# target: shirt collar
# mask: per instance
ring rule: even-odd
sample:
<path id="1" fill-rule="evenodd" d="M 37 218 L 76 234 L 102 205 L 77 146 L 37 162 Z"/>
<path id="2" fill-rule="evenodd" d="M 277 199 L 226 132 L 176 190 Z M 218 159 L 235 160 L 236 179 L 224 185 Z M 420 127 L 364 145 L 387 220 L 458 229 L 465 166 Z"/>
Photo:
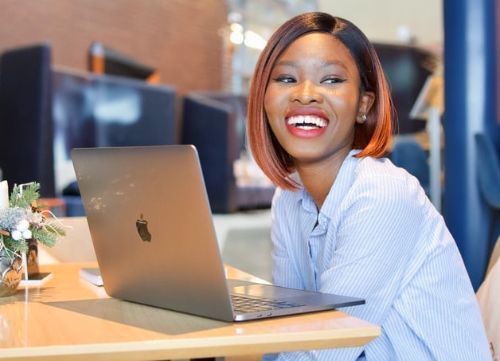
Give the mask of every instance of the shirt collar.
<path id="1" fill-rule="evenodd" d="M 352 182 L 353 171 L 358 159 L 354 156 L 362 150 L 356 149 L 350 151 L 344 160 L 340 168 L 334 183 L 327 196 L 318 214 L 325 216 L 330 219 L 335 210 L 347 192 L 349 187 Z M 302 185 L 298 195 L 298 201 L 301 202 L 303 209 L 310 213 L 317 213 L 316 205 L 312 197 Z"/>

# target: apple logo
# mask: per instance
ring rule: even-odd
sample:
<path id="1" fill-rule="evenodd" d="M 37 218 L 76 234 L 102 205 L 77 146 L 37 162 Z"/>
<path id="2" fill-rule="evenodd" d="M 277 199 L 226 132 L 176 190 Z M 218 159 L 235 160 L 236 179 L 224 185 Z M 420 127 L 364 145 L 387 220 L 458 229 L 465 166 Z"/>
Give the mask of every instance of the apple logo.
<path id="1" fill-rule="evenodd" d="M 138 233 L 140 237 L 143 241 L 151 242 L 151 235 L 148 229 L 148 221 L 143 218 L 143 214 L 141 213 L 139 218 L 136 222 L 136 226 Z"/>

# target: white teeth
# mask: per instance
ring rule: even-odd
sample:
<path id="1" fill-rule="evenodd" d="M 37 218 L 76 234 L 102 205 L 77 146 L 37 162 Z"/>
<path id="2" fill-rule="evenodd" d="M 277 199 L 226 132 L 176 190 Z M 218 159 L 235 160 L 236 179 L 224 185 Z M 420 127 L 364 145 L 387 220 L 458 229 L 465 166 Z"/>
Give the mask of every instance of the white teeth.
<path id="1" fill-rule="evenodd" d="M 317 128 L 322 128 L 327 126 L 327 121 L 324 119 L 316 116 L 310 115 L 303 115 L 305 116 L 299 115 L 301 116 L 293 116 L 287 119 L 287 123 L 306 130 L 309 130 Z"/>

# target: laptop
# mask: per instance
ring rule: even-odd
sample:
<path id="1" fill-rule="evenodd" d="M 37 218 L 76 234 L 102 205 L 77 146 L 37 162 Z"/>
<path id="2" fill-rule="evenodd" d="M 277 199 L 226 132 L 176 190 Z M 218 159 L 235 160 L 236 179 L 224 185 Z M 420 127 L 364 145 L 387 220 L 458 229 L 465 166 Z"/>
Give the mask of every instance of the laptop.
<path id="1" fill-rule="evenodd" d="M 73 149 L 72 158 L 104 287 L 108 295 L 115 298 L 225 321 L 242 321 L 310 312 L 364 304 L 364 299 L 280 287 L 243 281 L 226 279 L 197 152 L 194 146 L 186 145 Z"/>

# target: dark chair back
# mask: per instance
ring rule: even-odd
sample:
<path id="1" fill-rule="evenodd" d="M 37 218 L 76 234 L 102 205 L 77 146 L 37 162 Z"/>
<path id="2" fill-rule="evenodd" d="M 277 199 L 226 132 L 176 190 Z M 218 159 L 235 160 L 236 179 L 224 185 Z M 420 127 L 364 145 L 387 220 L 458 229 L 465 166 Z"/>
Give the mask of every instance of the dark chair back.
<path id="1" fill-rule="evenodd" d="M 430 180 L 430 172 L 426 153 L 420 144 L 415 140 L 411 138 L 400 138 L 395 140 L 394 145 L 389 157 L 396 166 L 403 168 L 416 177 L 428 195 L 429 192 Z"/>
<path id="2" fill-rule="evenodd" d="M 499 156 L 490 138 L 484 134 L 480 133 L 475 134 L 475 139 L 477 155 L 477 159 L 478 179 L 481 193 L 484 199 L 489 205 L 491 208 L 500 210 L 500 161 Z"/>
<path id="3" fill-rule="evenodd" d="M 198 152 L 212 212 L 217 213 L 226 213 L 234 211 L 238 208 L 236 189 L 236 182 L 233 170 L 233 163 L 238 157 L 241 149 L 237 149 L 236 128 L 236 122 L 235 115 L 230 106 L 219 101 L 195 94 L 185 96 L 183 107 L 183 117 L 182 144 L 194 144 Z"/>
<path id="4" fill-rule="evenodd" d="M 217 213 L 227 213 L 247 209 L 266 208 L 270 206 L 275 189 L 274 185 L 266 182 L 261 183 L 260 179 L 246 183 L 236 179 L 235 170 L 235 161 L 247 158 L 250 163 L 245 165 L 250 167 L 252 161 L 246 148 L 246 136 L 245 125 L 247 101 L 245 96 L 220 92 L 206 92 L 191 93 L 184 98 L 182 144 L 194 144 L 198 151 L 212 212 Z"/>
<path id="5" fill-rule="evenodd" d="M 41 196 L 46 197 L 54 197 L 53 132 L 51 109 L 51 48 L 47 45 L 37 45 L 5 51 L 0 58 L 0 133 L 2 138 L 0 142 L 0 166 L 3 172 L 3 178 L 8 180 L 11 185 L 36 181 L 41 183 Z"/>
<path id="6" fill-rule="evenodd" d="M 483 199 L 488 206 L 491 219 L 489 220 L 488 251 L 488 257 L 485 259 L 489 259 L 495 244 L 500 234 L 500 157 L 491 139 L 486 134 L 478 133 L 475 134 L 476 154 L 476 160 L 479 189 Z"/>

